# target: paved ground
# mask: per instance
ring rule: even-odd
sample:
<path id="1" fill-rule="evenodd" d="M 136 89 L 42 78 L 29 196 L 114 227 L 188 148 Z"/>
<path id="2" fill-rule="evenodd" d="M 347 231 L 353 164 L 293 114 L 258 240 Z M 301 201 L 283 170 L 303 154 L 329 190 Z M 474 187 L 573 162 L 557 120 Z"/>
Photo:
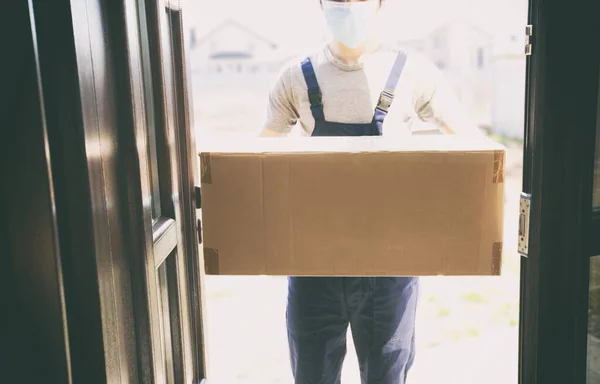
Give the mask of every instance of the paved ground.
<path id="1" fill-rule="evenodd" d="M 209 344 L 210 358 L 209 365 L 211 381 L 218 384 L 234 383 L 259 384 L 291 383 L 288 360 L 283 311 L 285 303 L 285 280 L 277 278 L 240 278 L 234 284 L 244 288 L 236 294 L 225 289 L 210 298 L 208 307 L 209 321 Z M 446 384 L 484 383 L 489 384 L 514 384 L 517 378 L 517 326 L 497 326 L 486 329 L 486 324 L 480 324 L 485 333 L 428 348 L 423 341 L 427 333 L 439 333 L 440 324 L 436 324 L 435 319 L 424 319 L 422 312 L 419 319 L 428 322 L 420 322 L 418 332 L 421 339 L 418 356 L 410 376 L 409 384 L 423 384 L 442 381 Z M 359 384 L 356 358 L 350 341 L 348 356 L 343 371 L 343 384 Z"/>
<path id="2" fill-rule="evenodd" d="M 506 330 L 499 330 L 477 337 L 431 349 L 422 354 L 416 362 L 408 380 L 408 384 L 429 384 L 433 383 L 456 384 L 477 383 L 484 384 L 516 384 L 518 380 L 518 328 L 514 327 Z"/>
<path id="3" fill-rule="evenodd" d="M 418 317 L 417 341 L 419 353 L 409 379 L 409 384 L 421 384 L 437 382 L 463 384 L 513 384 L 517 382 L 517 338 L 519 278 L 519 258 L 516 253 L 516 232 L 518 203 L 521 181 L 521 150 L 517 144 L 508 147 L 507 161 L 505 250 L 502 276 L 461 278 L 435 277 L 423 278 Z M 286 288 L 286 278 L 272 277 L 219 277 L 211 276 L 207 278 L 208 318 L 209 376 L 213 384 L 261 384 L 292 383 L 288 360 L 284 315 Z M 351 343 L 343 372 L 343 384 L 359 384 L 357 363 Z"/>

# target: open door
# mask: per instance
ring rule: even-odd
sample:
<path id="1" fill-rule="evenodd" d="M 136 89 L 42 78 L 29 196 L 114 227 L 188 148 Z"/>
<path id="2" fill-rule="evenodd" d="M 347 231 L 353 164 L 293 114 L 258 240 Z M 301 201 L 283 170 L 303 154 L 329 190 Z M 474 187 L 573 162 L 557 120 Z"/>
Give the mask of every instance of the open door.
<path id="1" fill-rule="evenodd" d="M 544 384 L 551 383 L 590 384 L 600 382 L 599 369 L 600 296 L 597 288 L 600 280 L 600 216 L 600 147 L 594 150 L 600 136 L 598 125 L 599 46 L 596 40 L 600 33 L 593 4 L 584 0 L 577 0 L 568 4 L 557 1 L 530 0 L 530 55 L 528 70 L 523 190 L 529 197 L 522 198 L 520 251 L 523 255 L 521 267 L 520 343 L 520 384 Z"/>
<path id="2" fill-rule="evenodd" d="M 195 180 L 197 172 L 194 140 L 191 128 L 182 29 L 182 12 L 178 1 L 156 0 L 128 0 L 118 1 L 88 0 L 76 1 L 61 0 L 54 2 L 30 1 L 39 47 L 40 69 L 47 120 L 60 249 L 65 282 L 66 332 L 68 339 L 69 382 L 104 383 L 201 383 L 206 379 L 203 316 L 203 271 L 197 230 Z"/>
<path id="3" fill-rule="evenodd" d="M 195 213 L 198 204 L 195 185 L 196 170 L 195 142 L 191 127 L 184 50 L 182 12 L 179 1 L 157 0 L 125 0 L 126 35 L 128 40 L 129 66 L 131 77 L 131 97 L 134 113 L 135 139 L 140 169 L 142 199 L 149 198 L 149 204 L 144 204 L 143 218 L 147 252 L 145 270 L 148 322 L 156 382 L 182 383 L 198 382 L 206 378 L 203 327 L 203 299 L 202 292 L 203 264 L 199 259 L 199 244 L 198 225 Z"/>

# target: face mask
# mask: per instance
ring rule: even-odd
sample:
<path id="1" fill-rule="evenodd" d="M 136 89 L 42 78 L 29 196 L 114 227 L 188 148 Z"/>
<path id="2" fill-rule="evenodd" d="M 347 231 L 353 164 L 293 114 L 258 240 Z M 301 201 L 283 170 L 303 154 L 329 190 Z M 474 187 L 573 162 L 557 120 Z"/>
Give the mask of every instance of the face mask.
<path id="1" fill-rule="evenodd" d="M 355 48 L 365 41 L 376 17 L 379 4 L 379 0 L 373 0 L 354 2 L 341 2 L 326 0 L 322 0 L 324 15 L 331 32 L 336 39 L 349 48 Z"/>

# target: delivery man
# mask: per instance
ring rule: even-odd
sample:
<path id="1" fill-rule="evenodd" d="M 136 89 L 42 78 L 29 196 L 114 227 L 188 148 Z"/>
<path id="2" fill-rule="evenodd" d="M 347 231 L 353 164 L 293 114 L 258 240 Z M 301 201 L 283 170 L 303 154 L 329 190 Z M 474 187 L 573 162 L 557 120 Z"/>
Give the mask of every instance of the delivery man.
<path id="1" fill-rule="evenodd" d="M 298 121 L 305 134 L 313 136 L 372 136 L 405 132 L 419 120 L 432 123 L 443 133 L 478 134 L 478 130 L 469 123 L 450 87 L 433 64 L 418 55 L 385 49 L 372 32 L 384 0 L 321 0 L 322 9 L 333 38 L 323 49 L 292 63 L 283 70 L 270 93 L 266 121 L 261 134 L 264 138 L 288 135 Z M 342 362 L 346 353 L 346 333 L 350 326 L 356 349 L 363 384 L 404 384 L 415 355 L 415 319 L 419 279 L 415 277 L 289 277 L 288 286 L 287 317 L 288 338 L 293 375 L 297 384 L 340 384 Z"/>

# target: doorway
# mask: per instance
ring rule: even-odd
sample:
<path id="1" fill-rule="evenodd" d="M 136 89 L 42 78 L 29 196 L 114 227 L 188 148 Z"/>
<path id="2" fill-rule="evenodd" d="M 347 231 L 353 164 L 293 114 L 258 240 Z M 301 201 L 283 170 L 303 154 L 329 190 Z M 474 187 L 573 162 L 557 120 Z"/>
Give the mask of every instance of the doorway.
<path id="1" fill-rule="evenodd" d="M 23 231 L 8 230 L 6 240 L 16 306 L 27 310 L 12 322 L 24 331 L 35 329 L 36 352 L 24 350 L 19 359 L 30 375 L 61 382 L 201 382 L 211 377 L 205 362 L 225 351 L 235 351 L 239 344 L 204 338 L 211 335 L 210 316 L 225 308 L 232 295 L 230 286 L 204 285 L 203 261 L 198 249 L 196 182 L 197 172 L 193 129 L 193 102 L 219 93 L 194 92 L 194 51 L 186 46 L 186 12 L 199 14 L 211 9 L 168 1 L 122 1 L 87 0 L 80 2 L 21 2 L 14 12 L 32 38 L 17 41 L 28 50 L 27 65 L 13 65 L 14 73 L 27 74 L 26 97 L 16 99 L 19 107 L 9 110 L 7 127 L 23 127 L 10 131 L 13 147 L 7 152 L 13 161 L 31 150 L 32 177 L 47 181 L 32 190 L 31 180 L 11 171 L 9 160 L 2 163 L 12 198 L 5 206 L 11 224 L 19 223 Z M 522 188 L 515 188 L 531 195 L 530 226 L 527 250 L 511 259 L 515 290 L 509 295 L 519 295 L 519 312 L 512 304 L 506 307 L 509 316 L 500 316 L 511 333 L 518 373 L 510 383 L 595 383 L 598 370 L 598 256 L 600 252 L 600 167 L 598 123 L 599 55 L 595 38 L 600 35 L 592 2 L 578 0 L 566 7 L 560 1 L 531 0 L 528 6 L 531 52 L 525 59 L 523 143 L 513 147 L 517 159 L 523 147 Z M 276 292 L 273 300 L 283 301 L 282 284 L 273 278 L 255 279 L 244 297 L 246 307 L 238 306 L 224 318 L 224 332 L 239 327 L 239 313 L 283 321 L 283 313 L 275 307 L 258 312 L 252 302 L 263 290 Z M 255 355 L 232 355 L 225 368 L 241 367 L 249 377 L 236 375 L 233 382 L 247 382 L 265 371 L 254 365 L 242 365 Z M 236 125 L 223 122 L 221 113 L 200 113 L 195 122 L 211 122 L 230 134 Z M 270 372 L 276 381 L 288 373 L 286 352 L 279 353 Z M 517 232 L 517 200 L 507 188 L 508 217 Z M 31 248 L 22 233 L 39 233 L 52 246 Z M 479 41 L 471 62 L 478 67 L 489 62 Z M 489 305 L 489 297 L 467 293 L 459 296 L 469 303 Z M 256 63 L 257 77 L 281 67 L 277 62 Z M 480 97 L 464 97 L 480 115 L 486 115 Z M 435 315 L 453 316 L 424 295 Z M 254 335 L 255 346 L 264 341 L 251 321 L 245 331 Z M 241 74 L 234 73 L 228 80 L 230 86 L 247 85 Z M 49 320 L 34 327 L 31 314 L 43 313 Z M 440 55 L 448 41 L 436 38 L 432 46 Z M 278 45 L 265 36 L 252 34 L 272 49 Z M 228 20 L 227 27 L 248 32 L 248 27 Z M 53 368 L 25 363 L 33 361 L 52 361 Z M 268 330 L 285 343 L 282 331 L 274 327 Z M 28 116 L 30 123 L 24 124 L 22 111 L 40 111 Z M 464 329 L 469 340 L 479 337 L 473 329 Z M 202 46 L 201 32 L 196 31 L 195 47 Z M 207 311 L 203 310 L 204 297 L 212 294 Z M 34 190 L 43 201 L 27 199 Z M 263 110 L 259 100 L 249 110 Z M 232 55 L 238 60 L 248 60 L 248 55 Z M 471 362 L 465 362 L 463 372 L 472 368 Z M 41 256 L 48 267 L 39 269 Z M 507 230 L 506 241 L 516 241 Z M 40 281 L 54 289 L 41 289 Z M 277 28 L 290 27 L 280 20 Z M 217 60 L 233 58 L 217 54 Z M 445 59 L 442 68 L 452 68 Z"/>

